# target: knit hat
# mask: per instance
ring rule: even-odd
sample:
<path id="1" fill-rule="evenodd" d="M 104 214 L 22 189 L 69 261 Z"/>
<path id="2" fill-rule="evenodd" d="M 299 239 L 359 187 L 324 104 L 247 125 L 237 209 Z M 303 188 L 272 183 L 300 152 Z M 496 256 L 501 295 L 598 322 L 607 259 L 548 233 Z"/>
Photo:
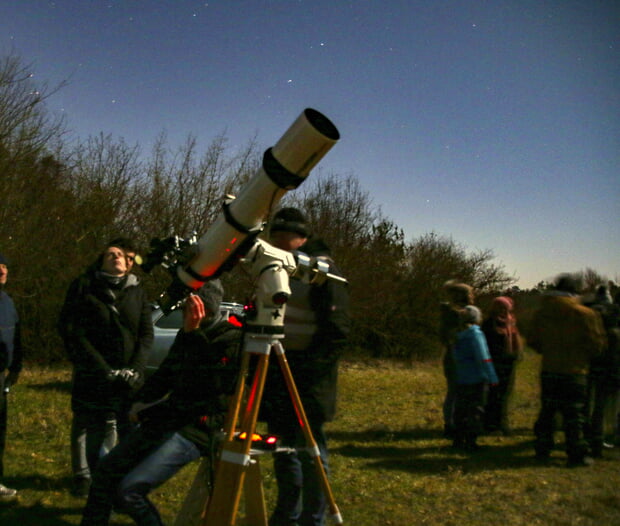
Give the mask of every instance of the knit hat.
<path id="1" fill-rule="evenodd" d="M 9 264 L 8 260 L 4 257 L 4 255 L 0 253 L 0 264 L 2 264 L 8 266 Z"/>
<path id="2" fill-rule="evenodd" d="M 292 232 L 300 235 L 303 237 L 309 237 L 309 230 L 306 219 L 302 212 L 296 208 L 290 207 L 279 209 L 279 211 L 274 215 L 271 223 L 270 230 L 272 232 L 281 231 Z"/>
<path id="3" fill-rule="evenodd" d="M 224 295 L 224 289 L 219 279 L 208 281 L 195 293 L 200 297 L 204 304 L 205 308 L 212 312 L 214 314 L 218 314 L 220 310 L 220 306 Z"/>
<path id="4" fill-rule="evenodd" d="M 566 292 L 572 294 L 577 294 L 579 288 L 579 284 L 577 279 L 573 276 L 569 274 L 562 274 L 557 277 L 555 287 L 556 291 Z"/>
<path id="5" fill-rule="evenodd" d="M 465 307 L 460 311 L 460 316 L 463 323 L 470 324 L 479 324 L 481 320 L 482 316 L 480 309 L 477 306 L 469 305 Z"/>
<path id="6" fill-rule="evenodd" d="M 473 287 L 461 282 L 454 280 L 450 280 L 443 284 L 445 291 L 453 301 L 462 304 L 468 303 L 473 295 Z"/>
<path id="7" fill-rule="evenodd" d="M 512 311 L 514 304 L 513 300 L 509 297 L 505 296 L 500 296 L 493 299 L 492 306 L 491 305 L 492 310 L 496 310 L 497 308 L 504 307 L 509 311 Z"/>

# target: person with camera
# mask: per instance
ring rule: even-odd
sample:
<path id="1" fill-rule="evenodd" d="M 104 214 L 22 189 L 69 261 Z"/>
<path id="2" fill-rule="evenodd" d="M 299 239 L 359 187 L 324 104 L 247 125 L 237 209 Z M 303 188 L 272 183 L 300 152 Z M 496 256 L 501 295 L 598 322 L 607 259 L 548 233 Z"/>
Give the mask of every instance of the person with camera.
<path id="1" fill-rule="evenodd" d="M 113 508 L 126 513 L 139 525 L 163 525 L 158 511 L 148 497 L 151 490 L 162 484 L 187 464 L 202 456 L 211 456 L 217 450 L 216 437 L 223 425 L 228 407 L 229 396 L 233 394 L 239 372 L 242 347 L 242 332 L 238 326 L 228 321 L 219 311 L 224 290 L 218 280 L 208 281 L 197 293 L 187 297 L 184 313 L 184 323 L 163 363 L 136 395 L 136 402 L 131 412 L 140 424 L 107 455 L 102 458 L 95 472 L 82 519 L 82 526 L 107 525 Z"/>
<path id="2" fill-rule="evenodd" d="M 22 350 L 20 334 L 20 323 L 18 314 L 12 299 L 4 290 L 8 277 L 8 260 L 0 253 L 0 477 L 4 477 L 4 466 L 3 459 L 6 442 L 8 403 L 8 398 L 11 386 L 17 383 L 22 366 Z M 7 503 L 16 501 L 18 497 L 17 490 L 7 487 L 0 483 L 0 502 Z"/>
<path id="3" fill-rule="evenodd" d="M 128 261 L 124 248 L 113 243 L 108 245 L 86 272 L 70 284 L 59 319 L 58 328 L 74 367 L 71 404 L 73 413 L 72 435 L 77 435 L 79 430 L 86 430 L 86 466 L 77 460 L 83 455 L 79 443 L 72 442 L 75 492 L 86 495 L 91 475 L 100 457 L 115 445 L 117 438 L 122 438 L 131 428 L 128 415 L 132 395 L 143 383 L 144 367 L 153 339 L 153 330 L 150 304 L 135 275 L 128 272 Z M 76 464 L 80 465 L 82 472 L 76 471 Z"/>
<path id="4" fill-rule="evenodd" d="M 313 285 L 294 279 L 289 283 L 292 293 L 286 305 L 283 342 L 287 359 L 326 472 L 329 473 L 327 442 L 323 426 L 335 416 L 339 357 L 349 331 L 349 299 L 347 285 L 329 280 L 321 285 Z M 274 453 L 274 466 L 278 489 L 277 503 L 270 519 L 271 526 L 298 524 L 311 525 L 324 525 L 326 502 L 312 458 L 306 450 L 306 443 L 287 390 L 281 370 L 275 361 L 270 363 L 261 412 L 261 419 L 267 422 L 269 433 L 279 437 L 281 446 L 290 451 Z M 297 208 L 283 208 L 275 214 L 270 226 L 269 242 L 277 248 L 292 252 L 297 250 L 318 258 L 329 265 L 331 273 L 340 275 L 327 246 L 319 239 L 309 239 L 310 231 L 305 217 Z"/>

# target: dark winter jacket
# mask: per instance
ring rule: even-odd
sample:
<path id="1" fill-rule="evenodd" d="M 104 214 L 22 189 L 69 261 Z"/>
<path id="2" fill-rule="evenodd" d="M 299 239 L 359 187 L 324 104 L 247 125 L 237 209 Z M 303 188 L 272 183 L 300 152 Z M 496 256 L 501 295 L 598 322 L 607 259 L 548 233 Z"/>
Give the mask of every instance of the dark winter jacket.
<path id="1" fill-rule="evenodd" d="M 311 285 L 293 278 L 290 283 L 292 294 L 286 306 L 284 325 L 285 337 L 282 343 L 286 353 L 286 357 L 308 418 L 317 421 L 329 421 L 334 418 L 336 410 L 338 361 L 350 329 L 348 286 L 328 279 L 323 285 Z M 293 412 L 289 394 L 276 360 L 272 360 L 264 396 L 263 410 L 260 417 L 270 422 L 275 418 L 282 418 L 295 423 L 296 419 Z M 341 276 L 339 269 L 316 240 L 313 247 L 303 247 L 299 249 L 311 256 L 320 257 L 330 266 L 330 273 Z M 305 332 L 306 339 L 298 337 Z"/>
<path id="2" fill-rule="evenodd" d="M 154 432 L 177 431 L 196 443 L 203 445 L 207 443 L 206 430 L 215 422 L 220 425 L 228 408 L 228 398 L 234 391 L 240 368 L 240 360 L 242 348 L 242 330 L 223 319 L 212 326 L 204 326 L 192 332 L 179 331 L 167 357 L 154 374 L 150 376 L 135 397 L 136 401 L 147 404 L 162 400 L 161 402 L 140 412 L 140 420 Z"/>
<path id="3" fill-rule="evenodd" d="M 126 368 L 134 369 L 143 377 L 145 363 L 153 341 L 153 329 L 150 306 L 145 293 L 134 275 L 128 275 L 117 285 L 113 285 L 92 268 L 70 285 L 61 313 L 58 326 L 69 356 L 74 365 L 74 378 L 72 394 L 72 409 L 100 409 L 116 411 L 128 397 L 131 390 L 121 379 L 110 377 L 111 371 Z"/>
<path id="4" fill-rule="evenodd" d="M 4 374 L 5 369 L 18 374 L 22 368 L 22 352 L 19 317 L 11 297 L 5 292 L 0 289 L 0 374 Z"/>

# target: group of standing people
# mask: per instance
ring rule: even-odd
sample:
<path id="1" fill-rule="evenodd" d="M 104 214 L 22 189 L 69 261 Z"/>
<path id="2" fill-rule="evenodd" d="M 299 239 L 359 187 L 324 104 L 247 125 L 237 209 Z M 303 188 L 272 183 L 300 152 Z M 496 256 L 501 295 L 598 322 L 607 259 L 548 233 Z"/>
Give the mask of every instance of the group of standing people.
<path id="1" fill-rule="evenodd" d="M 566 443 L 567 465 L 571 467 L 591 465 L 593 457 L 602 457 L 605 447 L 612 447 L 618 423 L 618 398 L 620 390 L 620 347 L 619 310 L 605 286 L 599 287 L 593 301 L 584 305 L 579 295 L 577 281 L 571 274 L 558 275 L 554 288 L 541 297 L 541 306 L 534 313 L 526 335 L 527 345 L 542 355 L 541 376 L 541 408 L 534 426 L 536 457 L 543 462 L 550 458 L 557 426 L 557 414 L 561 414 Z M 477 448 L 476 439 L 479 435 L 494 433 L 511 434 L 508 406 L 515 380 L 516 366 L 523 353 L 523 340 L 517 327 L 512 297 L 500 296 L 493 299 L 488 314 L 483 320 L 479 309 L 474 306 L 474 291 L 469 285 L 452 280 L 444 285 L 448 301 L 440 305 L 440 335 L 445 347 L 443 367 L 448 389 L 443 403 L 444 435 L 453 440 L 453 447 L 472 451 Z"/>
<path id="2" fill-rule="evenodd" d="M 73 366 L 71 398 L 71 454 L 75 494 L 87 497 L 81 526 L 107 526 L 114 509 L 130 515 L 138 525 L 163 525 L 160 515 L 147 495 L 190 462 L 202 456 L 215 459 L 219 436 L 238 377 L 243 346 L 243 329 L 222 316 L 220 306 L 224 293 L 220 280 L 212 280 L 186 299 L 182 327 L 164 361 L 155 373 L 145 379 L 145 367 L 153 339 L 152 308 L 137 276 L 131 272 L 137 250 L 128 239 L 120 238 L 110 241 L 92 265 L 70 284 L 59 318 L 58 328 Z M 271 526 L 299 524 L 320 526 L 325 523 L 326 500 L 314 462 L 319 460 L 329 474 L 327 442 L 323 427 L 335 414 L 338 359 L 349 330 L 348 294 L 346 284 L 329 281 L 316 285 L 291 279 L 291 292 L 285 313 L 284 330 L 287 359 L 319 451 L 318 458 L 308 450 L 280 371 L 270 363 L 260 418 L 280 440 L 281 450 L 274 452 L 274 466 L 279 496 L 269 522 Z M 283 208 L 274 215 L 269 231 L 269 241 L 278 248 L 292 252 L 299 250 L 322 261 L 333 275 L 341 275 L 325 243 L 312 235 L 304 214 L 296 208 Z M 0 366 L 10 374 L 0 376 L 6 386 L 16 382 L 22 364 L 18 317 L 12 301 L 0 288 Z M 0 462 L 4 445 L 6 414 L 6 393 L 0 406 Z M 17 492 L 0 484 L 0 500 L 16 498 Z M 6 282 L 6 261 L 0 255 L 0 286 Z"/>
<path id="3" fill-rule="evenodd" d="M 470 451 L 477 449 L 477 437 L 484 433 L 500 432 L 506 436 L 511 433 L 508 417 L 508 403 L 514 384 L 515 366 L 521 355 L 523 346 L 513 311 L 513 300 L 505 295 L 493 299 L 488 315 L 483 321 L 480 309 L 474 305 L 474 291 L 471 286 L 455 281 L 445 283 L 444 289 L 449 301 L 440 305 L 440 335 L 445 348 L 443 360 L 443 369 L 447 384 L 447 392 L 443 403 L 444 435 L 453 441 L 453 447 Z"/>

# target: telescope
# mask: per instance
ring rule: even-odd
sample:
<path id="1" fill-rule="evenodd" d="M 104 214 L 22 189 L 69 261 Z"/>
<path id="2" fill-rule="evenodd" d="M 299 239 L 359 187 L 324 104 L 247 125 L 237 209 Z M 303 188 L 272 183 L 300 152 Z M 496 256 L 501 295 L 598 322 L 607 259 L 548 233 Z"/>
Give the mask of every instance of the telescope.
<path id="1" fill-rule="evenodd" d="M 224 272 L 229 270 L 256 245 L 256 238 L 262 231 L 269 214 L 287 192 L 299 186 L 340 137 L 338 130 L 328 118 L 316 110 L 307 107 L 272 148 L 265 150 L 261 166 L 236 197 L 227 196 L 223 204 L 222 211 L 210 229 L 197 241 L 195 255 L 186 263 L 172 269 L 173 281 L 158 301 L 162 309 L 166 314 L 177 307 L 188 294 L 199 289 L 205 282 L 218 277 Z"/>

